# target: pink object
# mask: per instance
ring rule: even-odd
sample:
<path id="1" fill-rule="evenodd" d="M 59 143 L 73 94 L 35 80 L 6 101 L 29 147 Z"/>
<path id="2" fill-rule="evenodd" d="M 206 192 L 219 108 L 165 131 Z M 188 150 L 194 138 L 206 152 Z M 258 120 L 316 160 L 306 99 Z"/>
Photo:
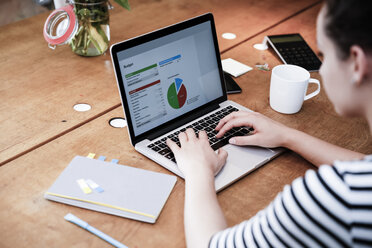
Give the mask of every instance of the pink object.
<path id="1" fill-rule="evenodd" d="M 54 10 L 48 17 L 45 23 L 43 32 L 45 40 L 51 45 L 57 45 L 65 43 L 72 35 L 72 34 L 75 30 L 76 22 L 76 17 L 73 9 L 73 5 L 68 5 L 61 8 Z M 58 23 L 54 23 L 56 19 L 53 18 L 57 16 L 58 15 L 65 14 L 62 12 L 66 12 L 68 17 L 68 21 L 69 21 L 67 30 L 60 36 L 53 37 L 50 32 L 51 28 L 57 28 L 54 26 Z"/>

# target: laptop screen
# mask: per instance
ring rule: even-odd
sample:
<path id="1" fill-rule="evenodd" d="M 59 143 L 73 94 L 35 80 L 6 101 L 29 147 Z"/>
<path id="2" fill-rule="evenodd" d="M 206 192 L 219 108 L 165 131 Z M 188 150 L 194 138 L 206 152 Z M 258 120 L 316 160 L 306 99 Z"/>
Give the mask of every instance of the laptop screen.
<path id="1" fill-rule="evenodd" d="M 125 92 L 121 92 L 125 96 L 131 119 L 134 135 L 137 136 L 159 126 L 223 96 L 223 92 L 217 60 L 211 21 L 207 21 L 138 45 L 130 47 L 122 51 L 117 52 L 117 58 L 120 70 L 117 70 L 117 77 L 121 77 Z"/>

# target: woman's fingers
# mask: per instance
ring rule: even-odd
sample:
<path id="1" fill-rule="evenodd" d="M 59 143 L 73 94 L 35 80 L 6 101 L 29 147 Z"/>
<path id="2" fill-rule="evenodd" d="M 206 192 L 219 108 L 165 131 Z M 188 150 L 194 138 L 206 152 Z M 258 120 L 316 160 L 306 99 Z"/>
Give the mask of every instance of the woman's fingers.
<path id="1" fill-rule="evenodd" d="M 186 133 L 182 132 L 181 132 L 178 137 L 181 145 L 181 148 L 185 143 L 186 142 L 188 141 L 188 137 Z"/>
<path id="2" fill-rule="evenodd" d="M 215 175 L 217 175 L 221 169 L 222 169 L 226 162 L 228 155 L 228 154 L 224 149 L 220 148 L 218 151 L 217 155 L 218 157 L 218 163 L 217 167 L 215 171 Z"/>
<path id="3" fill-rule="evenodd" d="M 256 134 L 252 135 L 244 136 L 239 136 L 231 138 L 229 141 L 230 144 L 241 146 L 250 145 L 257 145 L 258 142 L 257 141 L 258 135 Z"/>
<path id="4" fill-rule="evenodd" d="M 192 141 L 191 140 L 195 141 L 197 138 L 195 133 L 193 129 L 191 128 L 187 128 L 189 129 L 186 129 L 185 133 L 186 133 L 188 140 Z"/>
<path id="5" fill-rule="evenodd" d="M 180 148 L 175 142 L 170 139 L 167 139 L 166 142 L 168 146 L 172 151 L 174 153 L 178 152 L 180 149 Z"/>
<path id="6" fill-rule="evenodd" d="M 254 126 L 252 125 L 250 125 L 251 122 L 248 122 L 245 117 L 240 117 L 242 118 L 236 118 L 232 119 L 226 123 L 224 125 L 219 131 L 216 135 L 217 138 L 221 138 L 225 133 L 234 127 L 250 126 Z"/>

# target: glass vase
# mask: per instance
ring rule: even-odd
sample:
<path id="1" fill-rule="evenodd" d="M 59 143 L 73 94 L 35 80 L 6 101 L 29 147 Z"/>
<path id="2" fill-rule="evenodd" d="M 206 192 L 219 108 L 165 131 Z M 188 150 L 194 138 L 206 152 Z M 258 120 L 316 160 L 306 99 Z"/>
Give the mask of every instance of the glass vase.
<path id="1" fill-rule="evenodd" d="M 109 18 L 109 4 L 108 0 L 75 0 L 70 2 L 74 5 L 74 10 L 78 23 L 76 32 L 74 36 L 69 43 L 73 52 L 82 56 L 96 56 L 101 55 L 105 53 L 109 46 L 110 37 Z"/>

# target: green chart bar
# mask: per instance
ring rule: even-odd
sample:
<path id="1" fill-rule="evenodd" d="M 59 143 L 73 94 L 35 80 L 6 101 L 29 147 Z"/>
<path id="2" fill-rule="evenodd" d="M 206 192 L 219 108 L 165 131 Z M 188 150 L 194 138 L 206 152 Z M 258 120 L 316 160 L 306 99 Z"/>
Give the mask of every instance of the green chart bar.
<path id="1" fill-rule="evenodd" d="M 149 66 L 136 71 L 125 75 L 125 78 L 128 78 L 140 73 L 141 73 L 147 70 L 157 67 L 157 64 L 154 64 Z"/>

